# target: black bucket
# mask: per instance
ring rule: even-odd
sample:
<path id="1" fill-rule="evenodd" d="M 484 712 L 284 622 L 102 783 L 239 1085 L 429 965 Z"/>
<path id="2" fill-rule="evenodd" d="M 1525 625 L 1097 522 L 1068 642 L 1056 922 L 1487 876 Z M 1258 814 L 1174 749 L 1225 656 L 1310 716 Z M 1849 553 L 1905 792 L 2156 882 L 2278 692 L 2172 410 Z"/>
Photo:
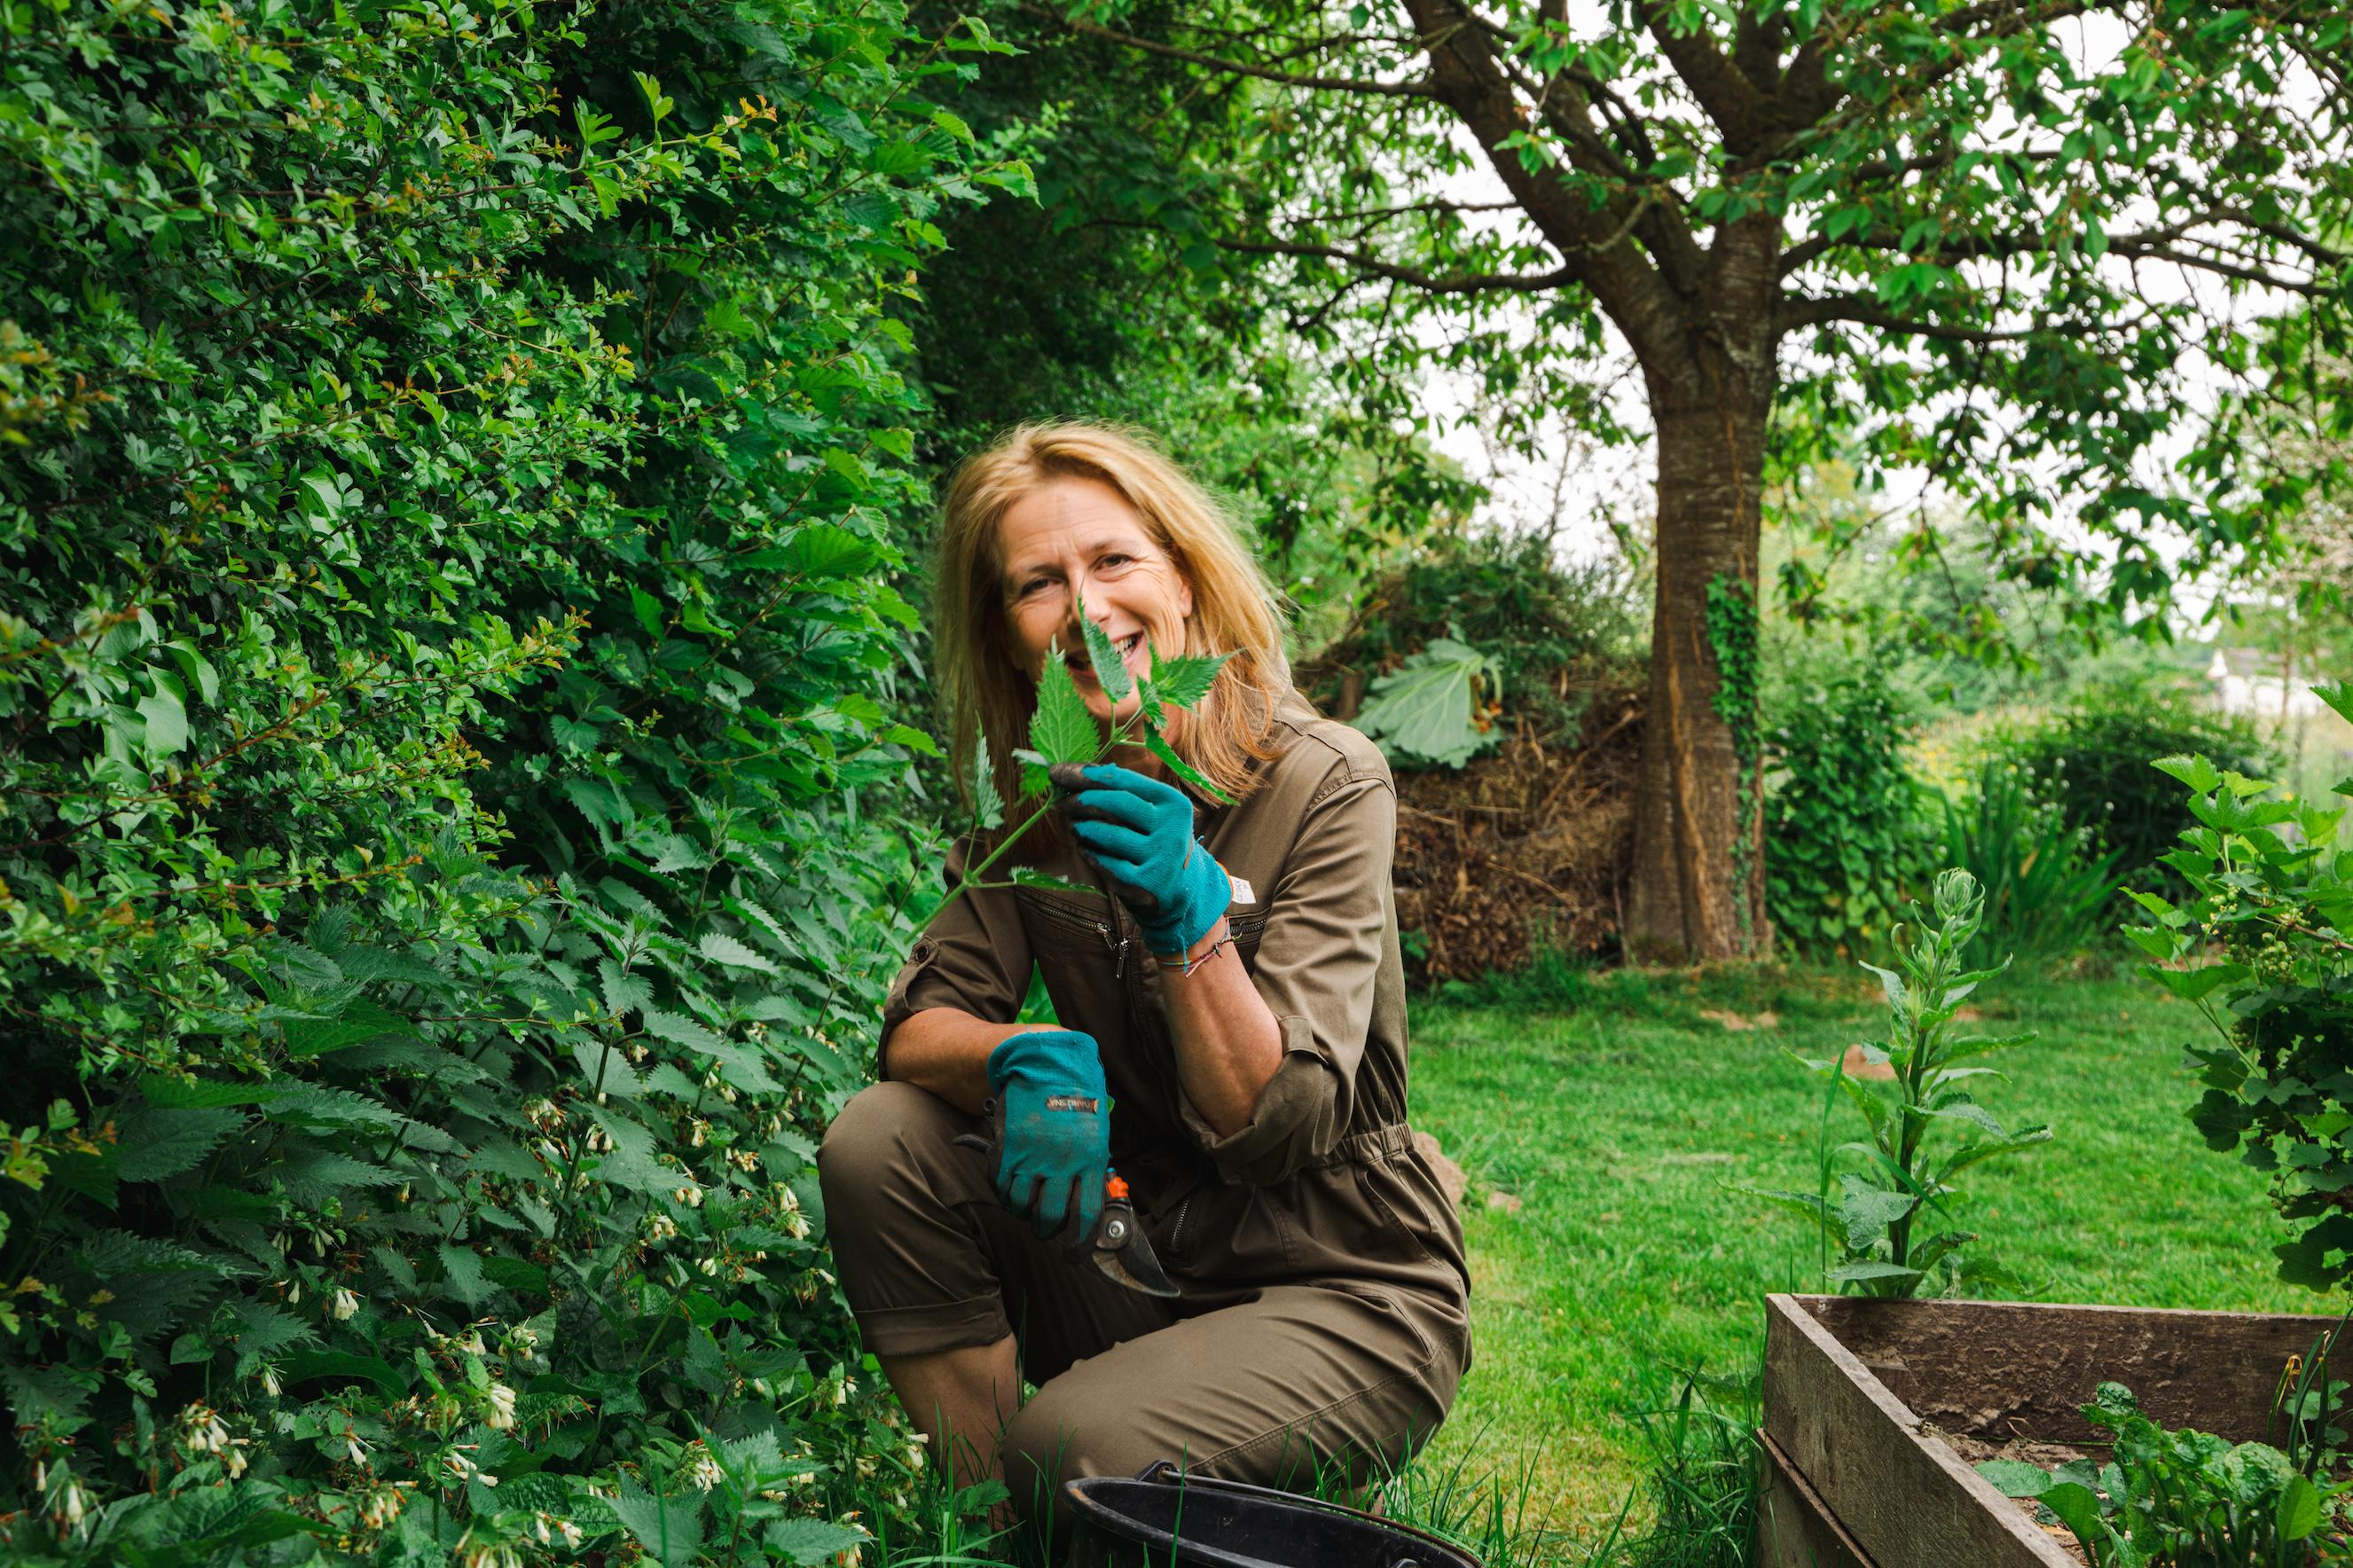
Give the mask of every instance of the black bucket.
<path id="1" fill-rule="evenodd" d="M 1238 1482 L 1183 1474 L 1175 1464 L 1163 1459 L 1135 1477 L 1093 1477 L 1069 1480 L 1064 1489 L 1071 1511 L 1099 1534 L 1096 1541 L 1083 1543 L 1080 1560 L 1134 1565 L 1198 1564 L 1209 1568 L 1483 1568 L 1476 1557 L 1432 1535 L 1342 1505 Z"/>

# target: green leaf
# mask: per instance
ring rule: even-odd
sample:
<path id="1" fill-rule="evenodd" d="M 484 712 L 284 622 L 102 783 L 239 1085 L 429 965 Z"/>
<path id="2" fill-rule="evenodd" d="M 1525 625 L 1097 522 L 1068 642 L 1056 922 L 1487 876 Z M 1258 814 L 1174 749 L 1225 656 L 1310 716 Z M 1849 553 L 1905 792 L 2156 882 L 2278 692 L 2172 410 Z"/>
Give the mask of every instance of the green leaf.
<path id="1" fill-rule="evenodd" d="M 2176 754 L 2157 759 L 2151 763 L 2154 767 L 2178 779 L 2200 794 L 2213 794 L 2224 784 L 2221 773 L 2203 756 Z"/>
<path id="2" fill-rule="evenodd" d="M 1059 650 L 1050 653 L 1038 686 L 1038 705 L 1030 725 L 1029 743 L 1050 764 L 1062 763 L 1092 763 L 1101 755 L 1101 731 L 1093 715 L 1089 711 Z"/>
<path id="3" fill-rule="evenodd" d="M 721 1043 L 719 1037 L 701 1023 L 683 1016 L 649 1008 L 642 1013 L 643 1026 L 647 1033 L 706 1055 L 715 1051 Z"/>
<path id="4" fill-rule="evenodd" d="M 1008 879 L 1019 886 L 1086 896 L 1098 899 L 1102 897 L 1102 890 L 1026 867 L 1018 867 L 1008 873 Z"/>
<path id="5" fill-rule="evenodd" d="M 444 1282 L 448 1289 L 469 1308 L 479 1307 L 491 1297 L 491 1289 L 485 1279 L 481 1258 L 472 1250 L 445 1242 L 436 1249 L 444 1270 Z"/>
<path id="6" fill-rule="evenodd" d="M 2048 1489 L 2052 1483 L 2051 1475 L 2042 1468 L 2020 1460 L 1995 1459 L 1978 1462 L 1974 1468 L 2005 1496 L 2015 1499 L 2036 1498 Z"/>
<path id="7" fill-rule="evenodd" d="M 1835 1283 L 1859 1283 L 1890 1279 L 1916 1279 L 1921 1277 L 1921 1271 L 1883 1260 L 1870 1260 L 1845 1264 L 1826 1271 L 1824 1278 Z"/>
<path id="8" fill-rule="evenodd" d="M 164 757 L 183 750 L 188 741 L 188 726 L 182 697 L 158 684 L 158 688 L 138 702 L 137 710 L 145 721 L 144 752 L 151 758 Z"/>
<path id="9" fill-rule="evenodd" d="M 730 967 L 750 969 L 773 975 L 781 973 L 771 961 L 734 937 L 723 933 L 711 932 L 702 936 L 697 947 L 704 957 Z"/>
<path id="10" fill-rule="evenodd" d="M 1180 778 L 1210 799 L 1220 804 L 1231 804 L 1230 799 L 1219 789 L 1214 783 L 1186 761 L 1155 730 L 1146 730 L 1144 742 L 1147 750 Z"/>
<path id="11" fill-rule="evenodd" d="M 1119 651 L 1102 626 L 1086 614 L 1083 599 L 1081 595 L 1076 602 L 1075 612 L 1080 618 L 1090 663 L 1097 681 L 1113 704 L 1123 701 L 1134 690 L 1134 679 L 1122 658 Z"/>
<path id="12" fill-rule="evenodd" d="M 2290 1479 L 2280 1498 L 2275 1517 L 2276 1531 L 2281 1540 L 2290 1542 L 2305 1540 L 2319 1530 L 2324 1520 L 2324 1510 L 2319 1492 L 2306 1477 L 2298 1473 Z"/>
<path id="13" fill-rule="evenodd" d="M 1189 710 L 1196 709 L 1214 687 L 1217 677 L 1230 655 L 1183 656 L 1163 660 L 1155 647 L 1150 679 L 1156 692 L 1168 704 Z"/>
<path id="14" fill-rule="evenodd" d="M 764 1543 L 771 1553 L 803 1568 L 816 1568 L 868 1539 L 861 1531 L 819 1519 L 800 1518 L 772 1521 L 764 1535 Z"/>
<path id="15" fill-rule="evenodd" d="M 353 997 L 331 1017 L 289 1021 L 283 1025 L 288 1053 L 298 1059 L 307 1059 L 390 1035 L 416 1037 L 417 1032 L 413 1023 L 364 997 Z"/>
<path id="16" fill-rule="evenodd" d="M 1407 659 L 1399 670 L 1373 681 L 1372 697 L 1356 717 L 1356 726 L 1400 760 L 1461 768 L 1477 752 L 1499 741 L 1498 731 L 1479 730 L 1474 724 L 1473 683 L 1488 670 L 1486 657 L 1453 639 L 1438 638 Z"/>
<path id="17" fill-rule="evenodd" d="M 121 1128 L 120 1155 L 116 1173 L 122 1181 L 157 1181 L 192 1170 L 228 1134 L 244 1124 L 246 1118 L 235 1110 L 221 1108 L 174 1108 L 151 1107 L 130 1117 Z"/>
<path id="18" fill-rule="evenodd" d="M 702 1493 L 688 1493 L 674 1497 L 660 1497 L 646 1492 L 634 1478 L 622 1472 L 616 1494 L 607 1503 L 644 1549 L 666 1568 L 688 1568 L 699 1552 L 702 1536 Z"/>

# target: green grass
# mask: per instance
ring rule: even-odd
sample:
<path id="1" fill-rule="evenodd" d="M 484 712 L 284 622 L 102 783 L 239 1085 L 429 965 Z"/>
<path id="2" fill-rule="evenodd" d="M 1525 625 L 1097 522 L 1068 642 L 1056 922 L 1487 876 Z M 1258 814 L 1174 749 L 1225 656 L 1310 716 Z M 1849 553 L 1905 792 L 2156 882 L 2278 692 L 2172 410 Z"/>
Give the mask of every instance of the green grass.
<path id="1" fill-rule="evenodd" d="M 1883 1005 L 1870 977 L 1748 969 L 1701 977 L 1558 974 L 1504 994 L 1415 1008 L 1412 1115 L 1472 1175 L 1464 1214 L 1473 1275 L 1474 1365 L 1452 1416 L 1422 1463 L 1531 1487 L 1530 1513 L 1548 1517 L 1559 1560 L 1576 1563 L 1608 1533 L 1645 1472 L 1641 1412 L 1668 1406 L 1683 1371 L 1746 1377 L 1759 1355 L 1763 1291 L 1814 1289 L 1815 1248 L 1802 1224 L 1726 1187 L 1728 1183 L 1812 1190 L 1824 1082 L 1789 1061 L 1784 1047 L 1819 1058 L 1883 1032 Z M 2137 980 L 2052 980 L 2016 973 L 1990 984 L 1980 1003 L 1988 1030 L 2041 1034 L 1978 1098 L 2007 1124 L 2050 1122 L 2052 1143 L 1974 1173 L 1965 1222 L 1984 1237 L 1976 1250 L 2012 1270 L 2023 1299 L 2214 1309 L 2322 1310 L 2317 1298 L 2275 1281 L 2269 1246 L 2283 1236 L 2257 1174 L 2206 1149 L 2183 1113 L 2193 1097 L 2179 1047 L 2208 1027 L 2193 1010 Z M 1778 1015 L 1777 1026 L 1736 1031 L 1700 1015 Z M 1832 1119 L 1833 1142 L 1853 1135 L 1851 1109 Z M 1490 1205 L 1498 1191 L 1521 1200 L 1514 1214 Z M 1577 1002 L 1573 1013 L 1543 1005 L 1546 994 Z M 1638 1498 L 1629 1527 L 1641 1524 L 1651 1505 Z"/>

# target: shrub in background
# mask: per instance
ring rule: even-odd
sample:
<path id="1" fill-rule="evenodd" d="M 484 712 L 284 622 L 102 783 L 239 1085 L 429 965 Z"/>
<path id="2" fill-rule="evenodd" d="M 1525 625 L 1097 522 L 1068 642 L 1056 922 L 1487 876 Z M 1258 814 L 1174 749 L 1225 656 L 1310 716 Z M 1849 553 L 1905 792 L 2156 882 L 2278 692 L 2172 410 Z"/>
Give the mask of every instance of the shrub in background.
<path id="1" fill-rule="evenodd" d="M 0 176 L 0 1039 L 14 1089 L 0 1187 L 0 1368 L 14 1439 L 0 1455 L 9 1561 L 516 1563 L 588 1551 L 815 1563 L 846 1550 L 921 1461 L 867 1377 L 821 1253 L 810 1141 L 857 1079 L 913 855 L 872 812 L 927 739 L 888 720 L 916 616 L 892 589 L 893 523 L 919 503 L 895 303 L 938 233 L 927 214 L 1023 173 L 979 161 L 958 121 L 924 102 L 926 76 L 969 70 L 977 28 L 917 38 L 896 5 L 432 9 L 301 0 L 268 8 L 58 5 L 10 13 Z"/>
<path id="2" fill-rule="evenodd" d="M 1911 892 L 1923 887 L 1935 868 L 1934 795 L 1912 777 L 1904 757 L 1910 719 L 1886 687 L 1863 673 L 1849 670 L 1788 694 L 1767 731 L 1767 785 L 1765 821 L 1767 910 L 1778 939 L 1802 952 L 1824 955 L 1883 951 Z"/>
<path id="3" fill-rule="evenodd" d="M 2036 796 L 2052 805 L 2068 826 L 2089 833 L 2098 847 L 2116 857 L 2128 886 L 2178 896 L 2184 885 L 2159 859 L 2195 821 L 2179 787 L 2147 764 L 2152 757 L 2203 754 L 2220 768 L 2263 777 L 2275 761 L 2247 719 L 2201 707 L 2184 690 L 2151 682 L 2094 689 L 2042 721 L 1996 739 L 1991 749 L 2025 773 Z"/>
<path id="4" fill-rule="evenodd" d="M 2143 889 L 2132 893 L 2150 921 L 2126 933 L 2155 961 L 2142 973 L 2199 1006 L 2214 1028 L 2214 1039 L 2188 1048 L 2204 1090 L 2191 1116 L 2211 1146 L 2272 1175 L 2274 1202 L 2295 1234 L 2277 1249 L 2282 1278 L 2324 1290 L 2353 1282 L 2353 1154 L 2343 1137 L 2353 1125 L 2353 854 L 2336 847 L 2342 806 L 2306 800 L 2194 755 L 2162 758 L 2156 766 L 2188 786 L 2194 821 L 2165 860 L 2189 890 L 2179 902 Z M 2353 720 L 2353 688 L 2319 688 L 2335 710 Z M 2353 777 L 2334 791 L 2353 799 Z"/>

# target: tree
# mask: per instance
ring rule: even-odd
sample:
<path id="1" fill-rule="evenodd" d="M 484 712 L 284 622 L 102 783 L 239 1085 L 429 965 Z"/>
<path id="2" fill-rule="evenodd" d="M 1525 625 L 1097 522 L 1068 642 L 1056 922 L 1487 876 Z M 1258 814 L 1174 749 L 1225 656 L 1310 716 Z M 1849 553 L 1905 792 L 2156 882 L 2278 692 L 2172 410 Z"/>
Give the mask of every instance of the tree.
<path id="1" fill-rule="evenodd" d="M 1345 12 L 1279 0 L 1235 0 L 1149 35 L 1111 5 L 1062 24 L 1251 88 L 1264 107 L 1248 138 L 1198 153 L 1198 176 L 1162 226 L 1195 248 L 1292 258 L 1291 289 L 1325 297 L 1324 331 L 1404 334 L 1420 322 L 1423 358 L 1472 368 L 1521 409 L 1520 431 L 1567 401 L 1620 437 L 1590 353 L 1614 333 L 1637 365 L 1657 453 L 1657 562 L 1650 700 L 1627 944 L 1639 956 L 1721 957 L 1760 941 L 1750 646 L 1766 476 L 1830 447 L 1863 456 L 1867 478 L 1915 468 L 1980 515 L 1999 570 L 2035 584 L 2076 584 L 2082 602 L 2125 618 L 2164 602 L 2178 574 L 2246 558 L 2295 485 L 2236 483 L 2243 429 L 2345 334 L 2347 11 L 2271 1 L 2225 11 L 2190 0 L 1616 0 L 1592 10 L 1450 0 L 1360 0 Z M 2186 408 L 2177 383 L 2194 350 L 2234 380 L 2234 394 L 2204 412 Z M 2297 296 L 2297 330 L 2267 331 L 2256 306 Z M 1501 200 L 1475 200 L 1457 187 L 1481 167 L 1502 182 Z M 2178 485 L 2157 470 L 2186 444 Z"/>

